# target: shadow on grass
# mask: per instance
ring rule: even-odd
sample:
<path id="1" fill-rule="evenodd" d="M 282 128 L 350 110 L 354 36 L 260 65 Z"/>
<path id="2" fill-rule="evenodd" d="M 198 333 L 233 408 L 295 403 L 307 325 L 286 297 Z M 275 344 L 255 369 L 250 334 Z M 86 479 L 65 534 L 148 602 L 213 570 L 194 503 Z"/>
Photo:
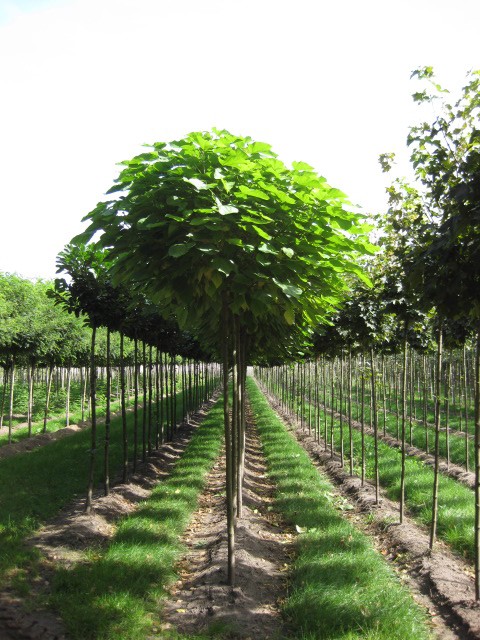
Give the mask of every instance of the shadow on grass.
<path id="1" fill-rule="evenodd" d="M 122 521 L 111 544 L 102 557 L 93 563 L 76 565 L 73 569 L 57 571 L 53 583 L 52 604 L 58 609 L 67 625 L 70 636 L 81 640 L 115 638 L 144 640 L 152 625 L 152 615 L 158 607 L 158 601 L 167 586 L 174 578 L 173 564 L 181 552 L 179 537 L 196 505 L 199 492 L 203 486 L 205 476 L 219 453 L 223 423 L 222 407 L 217 403 L 198 430 L 194 434 L 182 457 L 174 466 L 171 475 L 154 488 L 150 498 L 133 514 Z"/>

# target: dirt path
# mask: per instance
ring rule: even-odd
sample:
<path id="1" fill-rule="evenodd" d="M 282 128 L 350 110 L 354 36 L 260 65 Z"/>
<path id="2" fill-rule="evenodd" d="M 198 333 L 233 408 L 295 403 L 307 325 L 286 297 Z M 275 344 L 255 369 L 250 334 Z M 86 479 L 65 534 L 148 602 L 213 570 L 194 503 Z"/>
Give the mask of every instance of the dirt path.
<path id="1" fill-rule="evenodd" d="M 425 606 L 432 616 L 433 629 L 437 637 L 446 640 L 456 638 L 467 639 L 480 638 L 480 603 L 475 602 L 475 592 L 472 566 L 450 551 L 445 544 L 438 542 L 432 555 L 429 550 L 429 533 L 409 517 L 405 517 L 402 526 L 398 522 L 398 504 L 388 499 L 381 489 L 380 505 L 375 505 L 375 487 L 368 481 L 362 488 L 360 479 L 356 476 L 351 477 L 341 466 L 338 456 L 331 458 L 322 441 L 318 443 L 301 425 L 284 413 L 275 398 L 266 395 L 271 405 L 308 453 L 318 468 L 327 473 L 339 490 L 356 509 L 351 518 L 371 536 L 376 546 L 410 587 L 418 601 Z"/>
<path id="2" fill-rule="evenodd" d="M 216 464 L 208 478 L 207 487 L 200 499 L 200 504 L 183 539 L 188 550 L 179 567 L 180 578 L 171 591 L 171 596 L 164 608 L 165 628 L 174 627 L 183 633 L 222 630 L 231 638 L 249 638 L 262 639 L 283 637 L 285 630 L 279 611 L 279 600 L 286 594 L 286 570 L 290 562 L 294 533 L 282 524 L 275 513 L 269 509 L 273 499 L 274 488 L 265 475 L 266 469 L 256 432 L 250 420 L 248 429 L 244 491 L 244 512 L 236 527 L 236 585 L 233 589 L 226 584 L 226 562 L 227 554 L 225 502 L 225 463 L 224 456 Z"/>
<path id="3" fill-rule="evenodd" d="M 129 483 L 115 485 L 108 497 L 97 491 L 95 495 L 93 512 L 87 516 L 84 511 L 84 496 L 75 500 L 26 542 L 41 552 L 42 560 L 39 565 L 39 575 L 32 577 L 30 599 L 39 596 L 43 598 L 48 594 L 50 580 L 55 569 L 60 566 L 68 566 L 83 559 L 85 551 L 91 547 L 105 545 L 115 533 L 117 520 L 133 511 L 139 502 L 146 499 L 156 484 L 169 475 L 176 461 L 181 457 L 193 434 L 215 402 L 215 397 L 190 418 L 190 422 L 179 426 L 173 442 L 165 443 L 158 451 L 154 451 L 145 464 L 139 466 L 139 472 L 131 478 Z M 7 584 L 0 589 L 0 640 L 65 640 L 65 631 L 61 620 L 48 610 L 31 610 L 23 606 L 24 600 Z"/>

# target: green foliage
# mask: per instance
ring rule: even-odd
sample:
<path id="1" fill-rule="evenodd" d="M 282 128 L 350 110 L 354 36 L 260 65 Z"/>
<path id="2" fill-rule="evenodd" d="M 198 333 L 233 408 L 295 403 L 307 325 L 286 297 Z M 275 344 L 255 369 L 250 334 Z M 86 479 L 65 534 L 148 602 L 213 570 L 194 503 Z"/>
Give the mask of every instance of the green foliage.
<path id="1" fill-rule="evenodd" d="M 54 304 L 47 294 L 51 287 L 51 283 L 40 281 L 34 282 L 9 274 L 0 274 L 0 359 L 7 365 L 13 358 L 23 364 L 29 363 L 38 365 L 53 364 L 83 364 L 88 350 L 88 333 L 79 319 L 70 317 Z"/>
<path id="2" fill-rule="evenodd" d="M 87 217 L 91 226 L 75 241 L 82 242 L 103 231 L 98 244 L 108 249 L 114 283 L 125 283 L 145 293 L 167 316 L 175 315 L 181 327 L 200 329 L 206 341 L 218 342 L 220 318 L 224 301 L 253 337 L 264 327 L 269 327 L 263 333 L 270 349 L 277 349 L 281 340 L 312 323 L 323 322 L 339 303 L 346 289 L 345 273 L 362 278 L 363 273 L 356 263 L 357 256 L 372 252 L 361 217 L 350 210 L 344 193 L 332 188 L 305 163 L 295 163 L 290 170 L 279 160 L 269 145 L 238 137 L 223 130 L 209 133 L 192 133 L 182 140 L 151 145 L 150 151 L 123 163 L 124 168 L 111 191 L 117 198 L 99 204 Z"/>

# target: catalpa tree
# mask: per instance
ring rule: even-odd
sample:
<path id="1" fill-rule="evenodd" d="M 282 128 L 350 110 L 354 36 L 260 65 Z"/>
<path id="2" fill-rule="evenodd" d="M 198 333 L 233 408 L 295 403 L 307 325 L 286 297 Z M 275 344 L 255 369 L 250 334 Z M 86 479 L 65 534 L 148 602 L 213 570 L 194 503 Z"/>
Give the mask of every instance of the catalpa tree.
<path id="1" fill-rule="evenodd" d="M 114 199 L 102 202 L 86 217 L 91 225 L 75 241 L 84 242 L 100 231 L 99 244 L 108 251 L 113 281 L 141 291 L 163 310 L 166 317 L 176 316 L 180 326 L 195 331 L 200 343 L 215 349 L 224 362 L 224 399 L 227 458 L 227 520 L 229 536 L 229 582 L 234 582 L 234 508 L 241 514 L 240 494 L 244 446 L 244 390 L 246 366 L 256 352 L 285 355 L 284 343 L 296 350 L 314 326 L 325 321 L 340 303 L 347 288 L 348 276 L 368 280 L 356 261 L 360 255 L 374 252 L 367 236 L 369 229 L 361 216 L 353 212 L 342 192 L 333 188 L 307 164 L 298 161 L 288 169 L 267 144 L 214 129 L 210 132 L 192 133 L 182 140 L 151 145 L 148 151 L 123 163 L 123 169 L 109 193 Z M 228 380 L 230 370 L 233 378 L 232 418 L 229 417 Z"/>

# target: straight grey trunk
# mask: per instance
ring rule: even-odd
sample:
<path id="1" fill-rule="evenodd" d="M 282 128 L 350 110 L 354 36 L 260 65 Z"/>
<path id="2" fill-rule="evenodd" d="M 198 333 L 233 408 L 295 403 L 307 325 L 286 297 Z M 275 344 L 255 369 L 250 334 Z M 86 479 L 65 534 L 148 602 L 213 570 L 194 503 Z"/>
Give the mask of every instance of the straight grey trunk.
<path id="1" fill-rule="evenodd" d="M 128 436 L 127 425 L 126 402 L 126 380 L 125 369 L 124 346 L 124 335 L 122 331 L 120 334 L 120 375 L 121 397 L 122 430 L 123 456 L 123 464 L 122 481 L 127 483 L 128 475 Z"/>
<path id="2" fill-rule="evenodd" d="M 406 416 L 407 394 L 407 373 L 408 357 L 407 326 L 405 328 L 403 347 L 402 383 L 401 390 L 402 395 L 401 400 L 402 413 L 401 418 L 401 474 L 400 497 L 400 514 L 399 512 L 400 523 L 403 523 L 405 504 L 405 471 L 406 449 Z"/>
<path id="3" fill-rule="evenodd" d="M 4 427 L 3 426 L 4 413 L 6 396 L 7 387 L 8 379 L 8 372 L 9 370 L 7 366 L 5 365 L 3 369 L 3 383 L 2 398 L 0 412 L 0 428 Z"/>
<path id="4" fill-rule="evenodd" d="M 468 472 L 469 468 L 469 442 L 468 423 L 469 419 L 468 406 L 467 378 L 467 363 L 466 350 L 466 346 L 464 343 L 463 348 L 463 372 L 462 379 L 463 387 L 464 409 L 465 413 L 464 415 L 465 421 L 465 425 L 464 429 L 465 433 L 465 467 Z"/>
<path id="5" fill-rule="evenodd" d="M 111 414 L 111 349 L 110 345 L 111 341 L 111 333 L 109 328 L 107 328 L 106 353 L 106 406 L 105 429 L 104 465 L 104 494 L 109 496 L 110 488 L 109 458 L 110 448 L 110 436 Z"/>
<path id="6" fill-rule="evenodd" d="M 232 440 L 229 405 L 228 385 L 229 381 L 229 313 L 226 301 L 224 299 L 223 304 L 221 325 L 223 377 L 223 398 L 226 465 L 226 501 L 227 523 L 227 581 L 230 586 L 235 586 L 235 528 L 233 502 L 233 473 L 231 453 L 232 445 Z"/>
<path id="7" fill-rule="evenodd" d="M 378 430 L 377 411 L 376 388 L 376 382 L 375 378 L 376 374 L 375 368 L 374 353 L 372 348 L 370 352 L 371 362 L 371 417 L 374 434 L 374 472 L 375 494 L 375 504 L 379 504 L 379 478 L 378 455 Z"/>
<path id="8" fill-rule="evenodd" d="M 69 425 L 70 411 L 70 399 L 71 383 L 71 379 L 72 371 L 69 365 L 67 369 L 66 386 L 66 402 L 65 407 L 66 427 L 70 426 Z"/>
<path id="9" fill-rule="evenodd" d="M 28 424 L 28 437 L 31 437 L 32 433 L 32 419 L 34 399 L 34 386 L 35 368 L 35 364 L 32 363 L 28 369 L 28 418 L 27 416 Z"/>
<path id="10" fill-rule="evenodd" d="M 476 600 L 480 600 L 480 327 L 477 332 L 475 363 L 475 384 L 474 393 L 475 427 L 475 586 Z"/>
<path id="11" fill-rule="evenodd" d="M 354 453 L 353 444 L 352 421 L 352 361 L 351 348 L 349 348 L 348 357 L 348 415 L 349 437 L 349 462 L 350 476 L 353 476 L 353 465 L 354 461 L 353 459 Z"/>
<path id="12" fill-rule="evenodd" d="M 87 491 L 87 496 L 85 510 L 87 514 L 91 513 L 95 470 L 96 448 L 96 380 L 95 351 L 96 328 L 95 325 L 92 329 L 90 365 L 90 392 L 91 414 L 91 439 L 89 475 Z"/>
<path id="13" fill-rule="evenodd" d="M 361 432 L 361 484 L 363 487 L 365 480 L 366 463 L 365 454 L 365 355 L 366 354 L 362 353 L 361 370 L 361 410 L 360 414 Z"/>
<path id="14" fill-rule="evenodd" d="M 46 433 L 49 406 L 51 390 L 53 375 L 54 366 L 52 365 L 48 367 L 47 374 L 47 387 L 45 407 L 43 429 L 43 433 Z"/>
<path id="15" fill-rule="evenodd" d="M 430 549 L 432 549 L 436 538 L 436 534 L 438 513 L 438 491 L 439 469 L 439 448 L 440 426 L 441 396 L 442 358 L 443 334 L 442 326 L 440 326 L 438 336 L 437 361 L 435 387 L 435 434 L 434 457 L 434 477 L 432 503 L 432 517 L 430 535 Z"/>
<path id="16" fill-rule="evenodd" d="M 9 408 L 9 415 L 8 438 L 8 442 L 10 445 L 11 441 L 13 424 L 13 413 L 14 395 L 15 373 L 15 363 L 13 358 L 11 364 L 10 381 L 10 385 Z"/>

